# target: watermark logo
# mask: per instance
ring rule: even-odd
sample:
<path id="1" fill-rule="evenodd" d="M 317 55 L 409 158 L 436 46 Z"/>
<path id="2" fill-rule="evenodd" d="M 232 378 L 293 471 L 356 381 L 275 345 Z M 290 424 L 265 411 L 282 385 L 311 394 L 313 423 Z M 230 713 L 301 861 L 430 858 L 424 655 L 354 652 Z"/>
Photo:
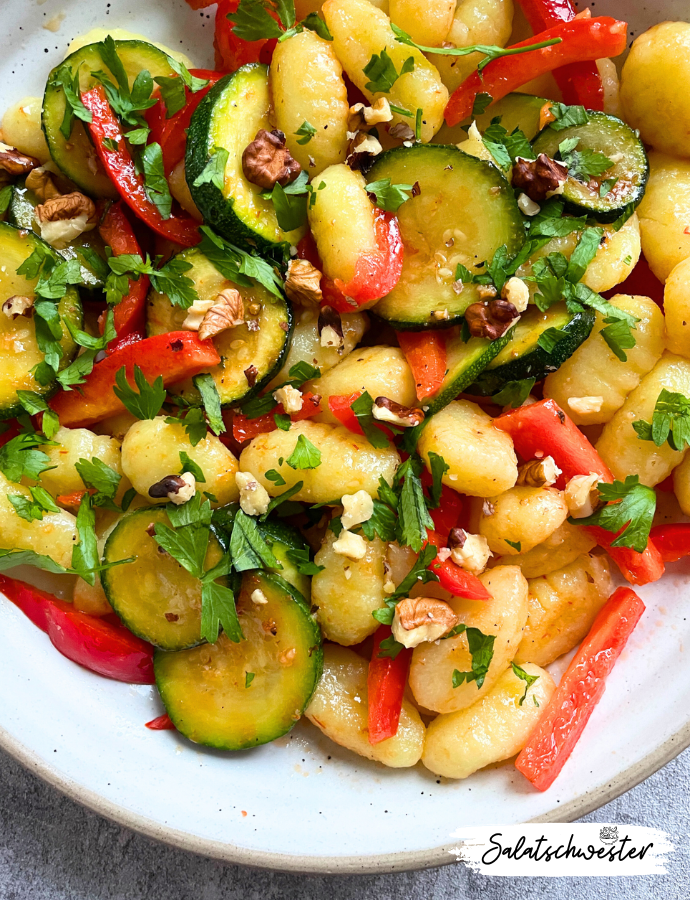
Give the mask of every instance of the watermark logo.
<path id="1" fill-rule="evenodd" d="M 522 876 L 637 876 L 666 873 L 666 855 L 673 852 L 674 848 L 665 832 L 641 826 L 622 826 L 611 824 L 530 824 L 507 826 L 485 826 L 459 829 L 451 836 L 459 842 L 451 851 L 459 861 L 481 874 L 507 877 Z"/>

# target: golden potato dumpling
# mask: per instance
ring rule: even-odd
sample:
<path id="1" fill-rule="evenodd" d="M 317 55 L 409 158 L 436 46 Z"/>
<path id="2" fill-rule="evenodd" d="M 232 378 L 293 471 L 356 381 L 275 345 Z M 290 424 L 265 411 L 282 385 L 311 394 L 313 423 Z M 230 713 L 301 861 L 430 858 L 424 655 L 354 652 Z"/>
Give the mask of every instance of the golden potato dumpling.
<path id="1" fill-rule="evenodd" d="M 654 151 L 649 153 L 650 173 L 645 194 L 638 208 L 640 227 L 642 251 L 651 269 L 658 279 L 664 282 L 674 267 L 679 263 L 690 256 L 690 234 L 686 230 L 690 221 L 690 160 Z"/>

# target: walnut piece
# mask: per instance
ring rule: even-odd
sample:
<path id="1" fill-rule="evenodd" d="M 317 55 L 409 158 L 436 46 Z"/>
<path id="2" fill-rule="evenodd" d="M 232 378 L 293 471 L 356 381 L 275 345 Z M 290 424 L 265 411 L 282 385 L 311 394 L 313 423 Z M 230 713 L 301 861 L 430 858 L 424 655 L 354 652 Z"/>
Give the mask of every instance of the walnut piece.
<path id="1" fill-rule="evenodd" d="M 482 535 L 469 533 L 458 527 L 451 530 L 448 540 L 451 558 L 454 563 L 475 575 L 481 574 L 485 569 L 489 560 L 493 554 L 489 548 L 487 538 Z"/>
<path id="2" fill-rule="evenodd" d="M 365 127 L 371 127 L 381 123 L 385 123 L 391 121 L 393 117 L 388 100 L 384 97 L 380 97 L 370 106 L 366 106 L 362 103 L 358 103 L 349 108 L 348 129 L 349 133 L 353 133 Z"/>
<path id="3" fill-rule="evenodd" d="M 55 185 L 50 172 L 43 167 L 39 167 L 32 170 L 27 176 L 25 183 L 26 188 L 32 191 L 43 202 L 60 197 L 61 193 Z"/>
<path id="4" fill-rule="evenodd" d="M 7 299 L 2 306 L 2 312 L 9 318 L 14 319 L 20 316 L 30 316 L 34 305 L 34 299 L 24 296 L 16 295 Z"/>
<path id="5" fill-rule="evenodd" d="M 92 200 L 79 192 L 74 192 L 47 200 L 35 208 L 35 217 L 40 227 L 42 239 L 48 243 L 56 249 L 64 249 L 68 243 L 83 233 L 91 230 L 95 227 L 97 219 L 95 205 Z"/>
<path id="6" fill-rule="evenodd" d="M 211 307 L 206 313 L 198 329 L 199 339 L 204 340 L 214 336 L 228 329 L 244 323 L 244 304 L 242 296 L 236 288 L 228 288 L 220 293 Z"/>
<path id="7" fill-rule="evenodd" d="M 342 496 L 341 501 L 343 508 L 341 520 L 344 529 L 350 529 L 355 526 L 369 520 L 373 514 L 374 509 L 372 497 L 365 490 L 360 490 L 352 494 L 346 494 Z"/>
<path id="8" fill-rule="evenodd" d="M 503 335 L 511 326 L 519 314 L 514 305 L 507 300 L 497 299 L 489 301 L 482 301 L 470 305 L 465 312 L 465 318 L 471 335 L 475 337 L 482 337 L 495 340 Z"/>
<path id="9" fill-rule="evenodd" d="M 322 299 L 321 281 L 322 273 L 307 260 L 293 259 L 288 263 L 287 278 L 285 284 L 285 290 L 288 298 L 299 305 L 310 307 L 317 306 Z"/>
<path id="10" fill-rule="evenodd" d="M 35 158 L 24 154 L 10 146 L 0 143 L 0 184 L 4 184 L 17 177 L 29 173 L 34 169 L 40 166 L 40 162 Z"/>
<path id="11" fill-rule="evenodd" d="M 518 472 L 518 476 L 516 484 L 520 486 L 541 487 L 554 485 L 562 471 L 557 466 L 554 460 L 550 455 L 541 459 L 535 459 L 520 466 Z"/>
<path id="12" fill-rule="evenodd" d="M 395 139 L 402 141 L 414 141 L 415 137 L 415 133 L 409 125 L 405 123 L 399 123 L 388 129 L 389 135 Z"/>
<path id="13" fill-rule="evenodd" d="M 270 191 L 278 183 L 283 187 L 295 180 L 301 172 L 301 166 L 291 155 L 286 146 L 284 133 L 277 130 L 269 132 L 264 129 L 260 129 L 255 138 L 245 149 L 242 156 L 242 166 L 243 172 L 248 181 Z"/>
<path id="14" fill-rule="evenodd" d="M 320 338 L 320 346 L 327 348 L 332 348 L 340 350 L 344 347 L 344 335 L 342 325 L 342 320 L 339 312 L 329 305 L 326 305 L 320 308 L 317 327 Z"/>
<path id="15" fill-rule="evenodd" d="M 581 475 L 573 477 L 566 486 L 564 497 L 572 518 L 580 519 L 592 515 L 599 502 L 599 495 L 597 489 L 600 477 L 596 472 L 588 475 Z"/>
<path id="16" fill-rule="evenodd" d="M 387 422 L 400 427 L 414 427 L 420 424 L 425 418 L 425 412 L 420 408 L 406 407 L 388 398 L 379 395 L 374 401 L 372 408 L 372 414 L 374 418 L 380 421 Z"/>
<path id="17" fill-rule="evenodd" d="M 238 471 L 235 475 L 235 481 L 240 493 L 239 501 L 242 511 L 247 515 L 253 516 L 266 514 L 270 501 L 270 497 L 265 489 L 251 472 L 242 472 Z"/>
<path id="18" fill-rule="evenodd" d="M 360 169 L 372 159 L 382 152 L 382 146 L 375 136 L 363 131 L 358 131 L 348 144 L 346 163 L 351 169 L 356 170 Z"/>
<path id="19" fill-rule="evenodd" d="M 526 311 L 529 303 L 529 289 L 526 283 L 521 279 L 515 276 L 511 276 L 505 283 L 501 292 L 501 297 L 513 304 L 513 305 L 519 313 Z"/>
<path id="20" fill-rule="evenodd" d="M 569 408 L 579 415 L 586 415 L 600 412 L 603 405 L 604 400 L 603 396 L 592 396 L 572 397 L 568 398 L 568 404 Z"/>
<path id="21" fill-rule="evenodd" d="M 337 539 L 332 546 L 335 553 L 346 557 L 355 560 L 361 559 L 365 556 L 367 547 L 366 542 L 362 536 L 343 529 Z"/>
<path id="22" fill-rule="evenodd" d="M 303 397 L 301 391 L 297 389 L 293 386 L 288 384 L 278 389 L 273 392 L 273 397 L 276 402 L 282 405 L 283 409 L 286 414 L 293 414 L 301 411 L 303 406 Z"/>
<path id="23" fill-rule="evenodd" d="M 458 617 L 447 602 L 433 598 L 422 597 L 420 598 L 405 598 L 397 604 L 392 625 L 392 630 L 394 638 L 408 648 L 415 647 L 424 642 L 436 641 L 453 628 L 458 622 Z"/>
<path id="24" fill-rule="evenodd" d="M 170 475 L 165 477 L 153 485 L 149 489 L 149 496 L 155 499 L 161 499 L 166 498 L 176 505 L 181 505 L 189 501 L 194 495 L 196 491 L 196 481 L 194 476 L 190 473 L 185 472 L 180 475 Z"/>
<path id="25" fill-rule="evenodd" d="M 565 164 L 552 159 L 542 152 L 535 160 L 527 160 L 521 157 L 517 158 L 513 167 L 511 180 L 512 186 L 523 192 L 532 200 L 539 203 L 545 200 L 550 193 L 558 191 L 560 187 L 568 178 L 568 170 Z"/>

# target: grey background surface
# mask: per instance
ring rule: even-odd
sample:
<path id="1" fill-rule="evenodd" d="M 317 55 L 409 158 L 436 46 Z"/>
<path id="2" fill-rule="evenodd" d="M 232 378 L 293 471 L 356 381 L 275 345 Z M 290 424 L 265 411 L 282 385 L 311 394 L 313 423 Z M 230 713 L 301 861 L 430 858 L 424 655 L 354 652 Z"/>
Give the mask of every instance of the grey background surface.
<path id="1" fill-rule="evenodd" d="M 230 866 L 164 846 L 116 825 L 80 807 L 37 779 L 0 751 L 0 900 L 222 900 L 273 900 L 277 898 L 293 900 L 371 898 L 378 900 L 426 900 L 430 898 L 470 898 L 474 900 L 620 900 L 634 898 L 661 900 L 686 900 L 690 895 L 690 867 L 688 794 L 690 787 L 690 749 L 645 782 L 588 817 L 584 821 L 647 825 L 668 831 L 677 850 L 669 858 L 668 875 L 639 878 L 492 878 L 476 875 L 459 864 L 421 872 L 379 876 L 298 876 Z"/>

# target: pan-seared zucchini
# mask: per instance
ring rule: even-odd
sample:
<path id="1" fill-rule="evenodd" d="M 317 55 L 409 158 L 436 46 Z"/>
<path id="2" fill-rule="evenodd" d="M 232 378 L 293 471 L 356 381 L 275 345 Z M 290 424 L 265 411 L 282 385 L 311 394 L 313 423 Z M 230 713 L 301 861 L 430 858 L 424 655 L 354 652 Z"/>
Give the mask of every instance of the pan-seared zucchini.
<path id="1" fill-rule="evenodd" d="M 224 331 L 212 339 L 221 358 L 221 363 L 211 371 L 223 406 L 234 405 L 260 391 L 279 371 L 288 348 L 292 327 L 292 314 L 288 302 L 271 294 L 258 283 L 250 288 L 234 285 L 222 276 L 211 262 L 197 248 L 183 251 L 180 256 L 193 267 L 185 274 L 194 281 L 200 300 L 214 299 L 225 289 L 236 287 L 243 296 L 245 308 L 245 323 Z M 147 301 L 147 331 L 149 336 L 180 330 L 188 311 L 172 305 L 166 295 L 151 291 Z M 198 399 L 198 393 L 191 380 L 171 387 L 171 391 L 191 400 Z M 247 374 L 251 366 L 254 370 Z"/>
<path id="2" fill-rule="evenodd" d="M 500 171 L 492 164 L 468 155 L 453 146 L 429 144 L 395 149 L 380 155 L 366 177 L 370 183 L 387 178 L 394 184 L 418 184 L 419 192 L 401 205 L 397 211 L 405 252 L 401 277 L 394 289 L 373 307 L 372 312 L 398 330 L 418 330 L 448 327 L 458 323 L 467 307 L 478 300 L 477 284 L 456 284 L 456 269 L 458 262 L 474 273 L 504 244 L 511 255 L 519 250 L 525 240 L 525 231 L 512 189 Z"/>
<path id="3" fill-rule="evenodd" d="M 237 602 L 238 618 L 245 638 L 236 644 L 222 634 L 218 642 L 175 653 L 157 651 L 154 658 L 156 683 L 169 716 L 180 733 L 194 742 L 225 750 L 242 750 L 270 742 L 290 731 L 306 707 L 321 676 L 323 660 L 320 629 L 304 598 L 280 576 L 254 571 L 245 573 Z M 258 590 L 266 602 L 252 602 L 252 594 Z"/>
<path id="4" fill-rule="evenodd" d="M 500 124 L 511 134 L 517 127 L 524 133 L 527 139 L 531 141 L 539 131 L 540 112 L 547 100 L 544 98 L 518 92 L 514 92 L 488 106 L 484 113 L 475 117 L 478 129 L 482 133 L 488 128 L 494 118 L 500 117 Z M 434 137 L 432 142 L 442 144 L 460 143 L 467 139 L 467 129 L 471 124 L 471 120 L 467 120 L 460 125 L 450 126 L 444 124 Z"/>

